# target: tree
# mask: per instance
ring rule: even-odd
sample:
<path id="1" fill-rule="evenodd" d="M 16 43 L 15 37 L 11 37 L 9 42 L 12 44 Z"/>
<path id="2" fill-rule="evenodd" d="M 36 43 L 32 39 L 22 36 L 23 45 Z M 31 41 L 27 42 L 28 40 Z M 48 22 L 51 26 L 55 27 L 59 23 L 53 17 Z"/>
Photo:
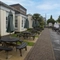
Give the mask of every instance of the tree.
<path id="1" fill-rule="evenodd" d="M 60 24 L 60 15 L 57 20 L 57 22 L 59 22 Z"/>
<path id="2" fill-rule="evenodd" d="M 40 14 L 36 13 L 34 14 L 33 14 L 32 18 L 34 19 L 32 20 L 38 21 L 40 25 L 40 27 L 44 28 L 42 27 L 44 27 L 44 23 L 43 18 Z"/>
<path id="3" fill-rule="evenodd" d="M 36 13 L 35 14 L 34 13 L 32 17 L 33 19 L 34 20 L 39 20 L 40 14 Z"/>
<path id="4" fill-rule="evenodd" d="M 54 24 L 55 22 L 55 21 L 52 16 L 51 14 L 50 19 L 47 20 L 47 24 L 51 23 Z"/>

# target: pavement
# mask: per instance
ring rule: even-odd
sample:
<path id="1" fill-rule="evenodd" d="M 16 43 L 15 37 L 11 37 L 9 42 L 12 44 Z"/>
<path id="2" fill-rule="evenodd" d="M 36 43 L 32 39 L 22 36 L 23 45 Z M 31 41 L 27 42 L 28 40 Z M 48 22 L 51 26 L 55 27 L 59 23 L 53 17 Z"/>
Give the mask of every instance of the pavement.
<path id="1" fill-rule="evenodd" d="M 51 42 L 52 42 L 53 48 L 55 54 L 56 60 L 60 60 L 60 35 L 56 32 L 50 29 Z"/>
<path id="2" fill-rule="evenodd" d="M 39 37 L 37 41 L 34 46 L 27 55 L 24 60 L 55 60 L 55 54 L 54 56 L 53 46 L 51 40 L 50 33 L 49 29 L 45 28 Z"/>

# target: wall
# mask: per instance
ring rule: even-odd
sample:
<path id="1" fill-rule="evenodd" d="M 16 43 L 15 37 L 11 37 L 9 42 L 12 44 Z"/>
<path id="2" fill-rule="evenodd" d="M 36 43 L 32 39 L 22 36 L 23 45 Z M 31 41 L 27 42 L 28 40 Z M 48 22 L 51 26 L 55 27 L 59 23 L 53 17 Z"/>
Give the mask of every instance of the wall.
<path id="1" fill-rule="evenodd" d="M 18 32 L 20 32 L 20 14 L 16 14 L 15 16 L 17 16 L 17 27 L 15 27 L 15 31 Z"/>
<path id="2" fill-rule="evenodd" d="M 28 17 L 25 16 L 20 14 L 20 31 L 24 31 L 28 29 L 24 28 L 26 18 Z M 22 19 L 23 21 L 23 27 L 22 24 Z"/>
<path id="3" fill-rule="evenodd" d="M 33 20 L 32 19 L 32 15 L 28 15 L 29 24 L 29 28 L 33 28 L 32 25 Z"/>
<path id="4" fill-rule="evenodd" d="M 25 20 L 26 16 L 20 14 L 16 14 L 17 17 L 18 15 L 18 26 L 16 30 L 14 31 L 21 32 L 26 30 L 26 28 L 24 28 L 25 21 L 26 19 Z M 22 24 L 22 19 L 23 21 L 23 27 Z"/>
<path id="5" fill-rule="evenodd" d="M 1 33 L 1 7 L 0 9 L 0 35 Z"/>
<path id="6" fill-rule="evenodd" d="M 1 31 L 0 33 L 1 35 L 2 36 L 10 34 L 6 32 L 6 11 L 9 12 L 10 12 L 10 9 L 6 8 L 2 6 L 0 6 L 1 16 L 0 15 L 1 22 L 0 20 L 1 25 L 0 29 Z M 15 27 L 15 20 L 14 22 L 15 18 L 15 12 L 11 10 L 13 14 L 13 23 Z"/>

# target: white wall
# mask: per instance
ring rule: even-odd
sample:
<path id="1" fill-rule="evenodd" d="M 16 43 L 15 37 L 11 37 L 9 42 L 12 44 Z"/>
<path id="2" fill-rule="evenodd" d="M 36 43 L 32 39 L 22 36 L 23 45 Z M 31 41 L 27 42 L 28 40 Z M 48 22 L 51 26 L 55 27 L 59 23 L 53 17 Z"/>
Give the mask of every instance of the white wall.
<path id="1" fill-rule="evenodd" d="M 14 22 L 15 18 L 15 12 L 10 9 L 3 7 L 4 6 L 0 6 L 0 9 L 1 13 L 0 17 L 1 21 L 0 19 L 1 27 L 0 26 L 1 33 L 0 31 L 1 36 L 7 35 L 10 34 L 6 32 L 6 11 L 9 12 L 10 12 L 10 10 L 12 11 L 13 15 L 13 24 L 15 24 L 15 20 Z"/>
<path id="2" fill-rule="evenodd" d="M 24 28 L 26 17 L 26 16 L 20 14 L 20 31 L 25 31 L 27 29 L 25 28 Z M 22 24 L 22 19 L 23 21 L 23 27 Z"/>
<path id="3" fill-rule="evenodd" d="M 15 31 L 20 32 L 20 14 L 16 14 L 15 16 L 17 16 L 17 27 L 15 27 Z"/>
<path id="4" fill-rule="evenodd" d="M 24 18 L 26 18 L 26 16 L 20 14 L 16 14 L 17 17 L 18 15 L 18 26 L 16 30 L 14 31 L 21 32 L 26 30 L 26 28 L 24 28 L 25 20 Z M 22 24 L 22 19 L 23 21 L 23 27 Z"/>
<path id="5" fill-rule="evenodd" d="M 30 28 L 34 28 L 32 26 L 33 20 L 32 19 L 32 15 L 28 15 L 29 27 Z"/>

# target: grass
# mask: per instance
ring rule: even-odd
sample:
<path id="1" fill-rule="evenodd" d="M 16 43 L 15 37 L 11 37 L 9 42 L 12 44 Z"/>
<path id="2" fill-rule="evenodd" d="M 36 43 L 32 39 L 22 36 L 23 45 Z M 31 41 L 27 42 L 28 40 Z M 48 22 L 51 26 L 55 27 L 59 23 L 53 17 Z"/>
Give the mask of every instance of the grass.
<path id="1" fill-rule="evenodd" d="M 28 41 L 30 42 L 27 41 L 23 41 L 26 42 L 28 46 L 32 46 L 36 43 L 32 42 Z M 13 37 L 17 37 L 17 35 L 15 34 L 10 35 Z M 20 44 L 18 41 L 17 44 Z M 37 35 L 36 37 L 38 37 Z"/>
<path id="2" fill-rule="evenodd" d="M 27 46 L 32 46 L 36 43 L 31 42 L 27 42 L 27 41 L 25 42 L 29 45 Z"/>
<path id="3" fill-rule="evenodd" d="M 27 41 L 23 41 L 26 42 L 28 46 L 34 46 L 35 43 L 33 42 L 28 41 L 30 42 Z M 22 43 L 18 42 L 17 42 L 18 45 Z"/>
<path id="4" fill-rule="evenodd" d="M 17 34 L 12 34 L 11 37 L 17 37 Z"/>
<path id="5" fill-rule="evenodd" d="M 40 37 L 36 35 L 35 37 L 37 38 Z"/>

